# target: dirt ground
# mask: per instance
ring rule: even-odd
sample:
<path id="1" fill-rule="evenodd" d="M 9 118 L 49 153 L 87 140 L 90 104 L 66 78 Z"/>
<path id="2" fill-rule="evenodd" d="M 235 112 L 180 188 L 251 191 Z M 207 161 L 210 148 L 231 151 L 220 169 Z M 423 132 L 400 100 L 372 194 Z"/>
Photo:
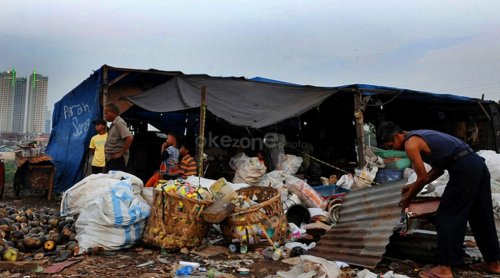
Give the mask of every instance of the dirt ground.
<path id="1" fill-rule="evenodd" d="M 23 254 L 22 259 L 12 267 L 12 265 L 0 265 L 0 277 L 144 277 L 174 277 L 175 271 L 179 266 L 179 262 L 183 261 L 200 263 L 200 268 L 189 277 L 277 277 L 277 271 L 289 271 L 293 266 L 282 261 L 275 261 L 266 258 L 260 253 L 261 249 L 251 250 L 245 254 L 233 253 L 224 245 L 208 245 L 207 249 L 191 252 L 168 252 L 138 244 L 132 248 L 114 252 L 98 251 L 94 253 L 70 257 L 60 262 L 54 262 L 59 254 L 46 254 L 42 257 L 35 258 L 34 254 Z M 0 205 L 17 209 L 24 208 L 30 208 L 34 209 L 49 208 L 59 210 L 61 196 L 54 196 L 53 200 L 48 201 L 42 193 L 28 193 L 22 192 L 20 198 L 14 198 L 12 194 L 12 185 L 6 185 L 5 195 L 0 201 Z M 375 269 L 370 269 L 370 271 L 381 276 L 390 270 L 397 274 L 406 275 L 410 277 L 418 277 L 418 273 L 425 265 L 419 263 L 397 258 L 388 259 L 384 258 Z M 469 270 L 465 267 L 455 269 L 455 277 L 500 277 Z M 343 268 L 343 277 L 357 277 L 357 272 L 362 271 L 362 267 Z M 60 271 L 55 271 L 51 274 L 44 273 L 58 266 L 62 266 Z M 247 268 L 249 273 L 241 272 L 241 268 Z M 210 256 L 210 251 L 221 254 Z M 32 267 L 36 265 L 40 266 L 34 271 Z"/>

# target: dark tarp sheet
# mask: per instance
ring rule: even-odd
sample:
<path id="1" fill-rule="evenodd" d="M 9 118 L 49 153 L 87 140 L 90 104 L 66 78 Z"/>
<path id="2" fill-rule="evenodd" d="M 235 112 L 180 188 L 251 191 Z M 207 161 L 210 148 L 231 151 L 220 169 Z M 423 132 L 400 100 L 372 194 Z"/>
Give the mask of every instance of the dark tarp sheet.
<path id="1" fill-rule="evenodd" d="M 268 83 L 249 81 L 244 79 L 201 76 L 183 76 L 174 78 L 139 95 L 127 98 L 133 103 L 147 110 L 157 112 L 166 112 L 177 111 L 200 106 L 202 85 L 206 87 L 207 95 L 207 109 L 215 115 L 234 125 L 261 128 L 301 114 L 319 105 L 327 98 L 337 91 L 333 88 L 289 85 Z"/>

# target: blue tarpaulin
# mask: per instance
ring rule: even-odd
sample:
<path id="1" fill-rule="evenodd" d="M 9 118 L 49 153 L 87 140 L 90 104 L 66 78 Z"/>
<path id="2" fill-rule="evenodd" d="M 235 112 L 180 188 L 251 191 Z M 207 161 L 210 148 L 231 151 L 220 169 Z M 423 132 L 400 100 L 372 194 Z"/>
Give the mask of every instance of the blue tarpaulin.
<path id="1" fill-rule="evenodd" d="M 97 70 L 87 79 L 57 102 L 54 108 L 52 122 L 53 124 L 49 142 L 46 148 L 46 153 L 52 157 L 55 168 L 54 191 L 62 191 L 70 187 L 82 179 L 83 172 L 82 169 L 85 162 L 82 158 L 85 157 L 89 146 L 90 138 L 96 133 L 92 124 L 93 119 L 101 118 L 101 111 L 99 103 L 101 76 L 101 70 Z"/>

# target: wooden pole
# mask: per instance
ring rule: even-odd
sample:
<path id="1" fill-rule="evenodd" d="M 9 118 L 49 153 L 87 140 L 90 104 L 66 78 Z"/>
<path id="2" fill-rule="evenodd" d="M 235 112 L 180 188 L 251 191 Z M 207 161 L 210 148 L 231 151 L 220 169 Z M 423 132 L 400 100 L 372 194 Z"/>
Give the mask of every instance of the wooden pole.
<path id="1" fill-rule="evenodd" d="M 205 125 L 206 103 L 206 87 L 202 85 L 201 90 L 201 96 L 200 117 L 200 124 L 198 144 L 199 151 L 198 166 L 198 176 L 201 177 L 203 176 L 203 158 L 204 144 L 205 136 L 204 138 L 205 129 Z"/>
<path id="2" fill-rule="evenodd" d="M 103 67 L 103 71 L 102 76 L 103 74 L 102 89 L 102 96 L 101 94 L 102 100 L 102 104 L 103 108 L 107 103 L 108 99 L 108 69 L 107 65 L 104 65 Z M 102 117 L 104 120 L 104 111 L 102 111 Z"/>
<path id="3" fill-rule="evenodd" d="M 354 115 L 356 130 L 357 147 L 358 155 L 359 168 L 363 168 L 365 166 L 364 147 L 364 121 L 363 116 L 362 99 L 362 95 L 360 91 L 356 89 L 354 97 Z"/>

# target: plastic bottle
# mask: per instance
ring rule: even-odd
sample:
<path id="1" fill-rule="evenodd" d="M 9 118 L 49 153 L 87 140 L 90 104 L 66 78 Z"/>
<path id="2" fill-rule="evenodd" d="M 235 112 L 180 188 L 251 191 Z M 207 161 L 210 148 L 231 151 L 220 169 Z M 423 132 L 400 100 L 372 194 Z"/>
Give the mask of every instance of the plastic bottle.
<path id="1" fill-rule="evenodd" d="M 180 268 L 176 271 L 176 275 L 188 275 L 192 274 L 194 270 L 192 266 L 184 266 Z"/>
<path id="2" fill-rule="evenodd" d="M 269 246 L 267 247 L 262 251 L 262 255 L 265 257 L 263 258 L 270 259 L 268 260 L 272 259 L 273 254 L 274 252 L 273 247 Z"/>
<path id="3" fill-rule="evenodd" d="M 248 250 L 248 246 L 243 244 L 240 246 L 240 253 L 242 254 L 246 254 Z"/>
<path id="4" fill-rule="evenodd" d="M 272 254 L 272 258 L 274 261 L 278 261 L 282 256 L 283 250 L 280 248 L 276 248 L 274 251 L 273 256 Z"/>
<path id="5" fill-rule="evenodd" d="M 234 253 L 238 250 L 237 249 L 236 245 L 232 244 L 231 243 L 228 247 L 231 252 Z"/>

